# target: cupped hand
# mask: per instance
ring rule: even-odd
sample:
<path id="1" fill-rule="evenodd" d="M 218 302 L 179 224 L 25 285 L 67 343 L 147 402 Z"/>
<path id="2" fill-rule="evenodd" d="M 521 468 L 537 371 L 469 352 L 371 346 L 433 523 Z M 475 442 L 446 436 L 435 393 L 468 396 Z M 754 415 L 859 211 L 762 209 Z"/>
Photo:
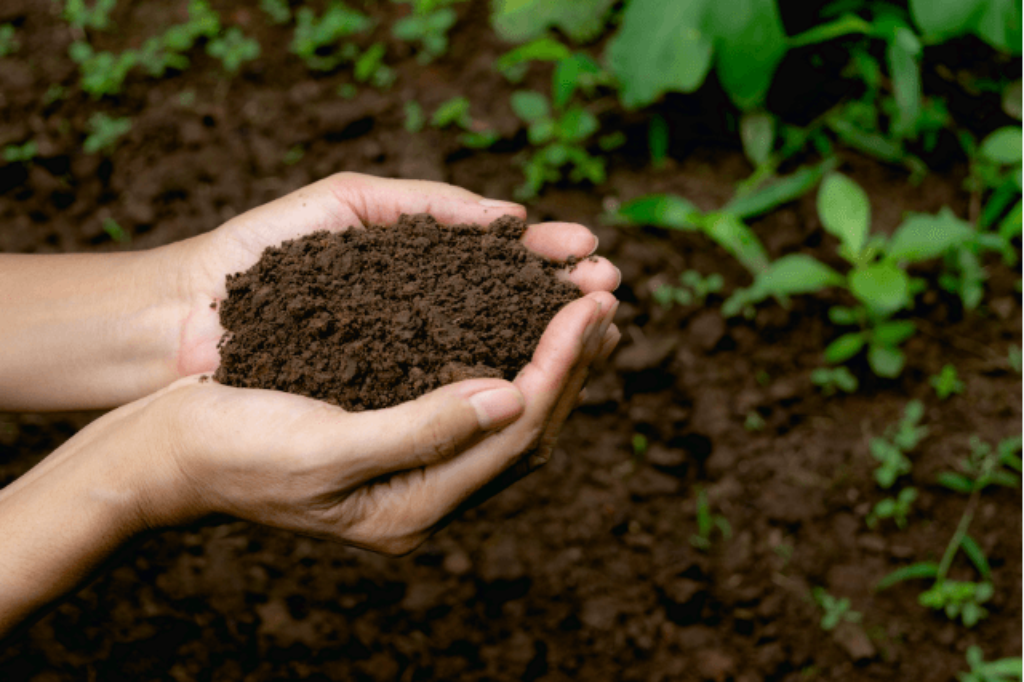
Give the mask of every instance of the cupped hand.
<path id="1" fill-rule="evenodd" d="M 486 225 L 504 214 L 526 219 L 526 211 L 521 205 L 487 199 L 462 188 L 435 182 L 387 179 L 351 173 L 337 174 L 234 218 L 216 230 L 169 247 L 176 251 L 181 275 L 178 287 L 185 302 L 175 363 L 178 377 L 213 371 L 220 363 L 216 344 L 224 333 L 217 310 L 210 305 L 227 297 L 225 276 L 243 271 L 255 264 L 266 248 L 319 230 L 338 231 L 375 224 L 393 224 L 401 214 L 428 213 L 444 224 L 475 223 Z M 584 258 L 594 253 L 598 240 L 584 225 L 553 222 L 531 225 L 523 236 L 523 245 L 546 259 L 562 262 L 571 257 Z M 562 274 L 586 293 L 615 290 L 621 278 L 616 268 L 603 258 L 589 259 Z"/>

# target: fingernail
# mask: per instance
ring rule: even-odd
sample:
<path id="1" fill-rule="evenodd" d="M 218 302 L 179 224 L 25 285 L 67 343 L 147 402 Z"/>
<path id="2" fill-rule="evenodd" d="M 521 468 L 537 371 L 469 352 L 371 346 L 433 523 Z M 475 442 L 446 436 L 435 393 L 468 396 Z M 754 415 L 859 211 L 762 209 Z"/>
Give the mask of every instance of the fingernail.
<path id="1" fill-rule="evenodd" d="M 620 269 L 616 267 L 617 281 L 615 285 L 612 290 L 613 291 L 618 289 L 622 282 L 622 273 Z"/>
<path id="2" fill-rule="evenodd" d="M 594 242 L 593 246 L 588 253 L 586 257 L 592 256 L 597 250 L 599 246 L 599 239 L 597 235 L 594 235 Z"/>
<path id="3" fill-rule="evenodd" d="M 517 209 L 521 208 L 521 205 L 516 203 L 490 199 L 483 199 L 478 202 L 480 206 L 490 208 Z"/>
<path id="4" fill-rule="evenodd" d="M 476 411 L 480 428 L 484 430 L 490 430 L 514 421 L 524 411 L 525 405 L 521 394 L 518 390 L 510 388 L 499 388 L 482 392 L 471 396 L 469 401 Z"/>

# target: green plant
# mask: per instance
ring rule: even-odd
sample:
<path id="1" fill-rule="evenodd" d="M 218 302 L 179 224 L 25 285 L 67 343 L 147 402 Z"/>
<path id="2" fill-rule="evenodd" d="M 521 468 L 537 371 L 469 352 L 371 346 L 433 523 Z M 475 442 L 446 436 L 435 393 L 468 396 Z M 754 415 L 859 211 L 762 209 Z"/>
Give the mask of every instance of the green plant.
<path id="1" fill-rule="evenodd" d="M 632 436 L 631 443 L 634 459 L 642 460 L 646 455 L 648 448 L 648 440 L 645 435 L 637 433 Z"/>
<path id="2" fill-rule="evenodd" d="M 694 304 L 703 306 L 709 294 L 721 292 L 724 282 L 722 276 L 716 273 L 712 273 L 705 278 L 696 270 L 687 270 L 680 274 L 678 279 L 680 283 L 678 287 L 667 284 L 660 285 L 652 294 L 654 299 L 664 308 L 669 308 L 674 304 L 686 306 Z"/>
<path id="3" fill-rule="evenodd" d="M 743 425 L 745 430 L 749 432 L 761 432 L 767 425 L 763 417 L 755 410 L 750 410 L 745 416 Z"/>
<path id="4" fill-rule="evenodd" d="M 950 620 L 960 619 L 966 627 L 971 627 L 987 616 L 987 611 L 982 605 L 990 600 L 994 593 L 994 588 L 990 582 L 979 582 L 947 580 L 938 581 L 928 590 L 919 596 L 919 604 L 937 610 L 942 610 Z"/>
<path id="5" fill-rule="evenodd" d="M 712 514 L 706 492 L 702 487 L 696 486 L 696 517 L 698 529 L 697 533 L 690 536 L 690 544 L 699 550 L 706 551 L 710 549 L 713 530 L 717 529 L 725 541 L 731 537 L 731 527 L 724 515 Z"/>
<path id="6" fill-rule="evenodd" d="M 834 395 L 840 390 L 846 393 L 855 393 L 859 386 L 858 379 L 845 367 L 841 366 L 833 368 L 824 367 L 813 370 L 810 376 L 811 382 L 820 388 L 823 395 L 828 396 Z"/>
<path id="7" fill-rule="evenodd" d="M 260 0 L 260 6 L 262 10 L 274 24 L 287 24 L 291 19 L 291 10 L 287 0 Z"/>
<path id="8" fill-rule="evenodd" d="M 465 131 L 459 136 L 460 143 L 467 147 L 475 149 L 488 147 L 498 140 L 500 136 L 494 131 L 489 129 L 484 125 L 475 121 L 470 114 L 470 104 L 468 99 L 462 96 L 456 96 L 442 103 L 435 112 L 431 120 L 431 125 L 442 129 L 453 125 Z"/>
<path id="9" fill-rule="evenodd" d="M 968 494 L 982 490 L 990 485 L 1000 485 L 1006 487 L 1016 487 L 1020 485 L 1021 459 L 1019 455 L 1021 448 L 1021 440 L 1019 436 L 1007 438 L 999 442 L 995 448 L 983 441 L 976 435 L 972 435 L 970 439 L 971 453 L 961 463 L 962 473 L 946 472 L 940 473 L 937 480 L 942 485 L 957 492 Z"/>
<path id="10" fill-rule="evenodd" d="M 114 118 L 100 112 L 92 115 L 89 120 L 87 126 L 90 132 L 83 144 L 83 151 L 89 154 L 101 151 L 108 154 L 112 152 L 118 139 L 129 132 L 133 126 L 130 118 Z"/>
<path id="11" fill-rule="evenodd" d="M 1012 658 L 1005 658 L 994 661 L 986 662 L 981 648 L 973 644 L 967 649 L 966 659 L 970 668 L 970 672 L 961 672 L 957 674 L 959 682 L 1009 682 L 1024 679 L 1024 664 L 1020 657 Z"/>
<path id="12" fill-rule="evenodd" d="M 85 0 L 64 0 L 63 17 L 71 25 L 79 29 L 88 28 L 98 30 L 103 30 L 109 27 L 109 15 L 116 5 L 118 0 L 96 0 L 90 9 Z"/>
<path id="13" fill-rule="evenodd" d="M 232 74 L 237 73 L 243 63 L 254 60 L 260 56 L 260 45 L 255 39 L 246 37 L 238 27 L 231 27 L 222 35 L 210 41 L 206 47 L 207 54 L 220 60 L 226 71 Z"/>
<path id="14" fill-rule="evenodd" d="M 15 36 L 15 27 L 10 23 L 0 24 L 0 58 L 4 57 L 17 52 L 20 47 L 20 43 Z"/>
<path id="15" fill-rule="evenodd" d="M 1022 351 L 1021 347 L 1015 344 L 1011 344 L 1008 349 L 1007 356 L 1007 361 L 1010 366 L 1017 374 L 1021 374 L 1022 370 Z"/>
<path id="16" fill-rule="evenodd" d="M 842 622 L 859 623 L 862 618 L 860 613 L 852 610 L 850 601 L 847 597 L 839 598 L 834 597 L 821 587 L 815 587 L 810 592 L 815 603 L 823 612 L 820 624 L 821 630 L 830 631 L 834 629 Z"/>
<path id="17" fill-rule="evenodd" d="M 3 160 L 7 163 L 26 163 L 31 161 L 38 153 L 38 148 L 37 144 L 34 140 L 30 140 L 21 145 L 7 145 L 3 150 Z"/>
<path id="18" fill-rule="evenodd" d="M 912 400 L 906 405 L 902 419 L 896 427 L 889 427 L 884 437 L 872 438 L 869 445 L 871 454 L 880 463 L 873 474 L 880 488 L 889 489 L 899 477 L 910 472 L 912 464 L 905 454 L 915 449 L 928 432 L 928 428 L 918 425 L 924 414 L 924 406 L 920 401 Z"/>
<path id="19" fill-rule="evenodd" d="M 69 56 L 80 68 L 82 89 L 96 99 L 106 95 L 111 95 L 119 93 L 127 74 L 138 62 L 138 53 L 133 50 L 127 50 L 118 55 L 108 52 L 96 53 L 90 45 L 83 41 L 75 41 L 69 48 Z"/>
<path id="20" fill-rule="evenodd" d="M 940 400 L 945 400 L 952 395 L 962 393 L 965 387 L 964 383 L 959 378 L 955 367 L 951 364 L 946 364 L 937 375 L 930 377 L 930 383 Z"/>
<path id="21" fill-rule="evenodd" d="M 422 63 L 427 63 L 444 54 L 448 48 L 448 33 L 458 19 L 455 11 L 449 6 L 466 0 L 393 0 L 399 2 L 412 4 L 412 14 L 399 20 L 393 25 L 392 32 L 395 38 L 403 41 L 420 43 L 421 49 L 417 59 Z"/>
<path id="22" fill-rule="evenodd" d="M 103 219 L 102 228 L 114 241 L 125 244 L 131 242 L 131 235 L 126 231 L 112 218 Z"/>
<path id="23" fill-rule="evenodd" d="M 870 528 L 875 528 L 880 520 L 891 519 L 895 522 L 898 528 L 902 529 L 906 527 L 911 506 L 918 496 L 917 490 L 911 486 L 900 491 L 896 498 L 889 497 L 877 502 L 865 521 Z"/>
<path id="24" fill-rule="evenodd" d="M 354 76 L 357 81 L 363 83 L 369 83 L 375 87 L 382 89 L 389 88 L 394 82 L 397 76 L 394 70 L 382 62 L 386 52 L 386 46 L 379 42 L 374 44 L 363 53 L 356 61 L 354 67 Z"/>
<path id="25" fill-rule="evenodd" d="M 332 71 L 343 63 L 355 59 L 359 52 L 354 44 L 347 42 L 343 43 L 340 48 L 332 48 L 333 44 L 344 38 L 369 30 L 375 23 L 373 19 L 362 13 L 349 8 L 338 0 L 334 0 L 330 3 L 322 16 L 318 18 L 312 9 L 305 7 L 299 9 L 296 16 L 296 27 L 290 50 L 303 60 L 310 69 L 321 71 Z"/>
<path id="26" fill-rule="evenodd" d="M 410 133 L 416 133 L 421 131 L 426 123 L 426 117 L 420 104 L 415 101 L 407 101 L 404 106 L 405 118 L 404 128 Z"/>

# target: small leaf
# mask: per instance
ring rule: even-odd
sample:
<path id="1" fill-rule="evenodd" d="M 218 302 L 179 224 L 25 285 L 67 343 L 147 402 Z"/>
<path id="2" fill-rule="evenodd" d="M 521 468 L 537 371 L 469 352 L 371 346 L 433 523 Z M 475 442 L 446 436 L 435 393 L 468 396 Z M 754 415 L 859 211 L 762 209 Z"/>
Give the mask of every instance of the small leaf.
<path id="1" fill-rule="evenodd" d="M 961 474 L 949 472 L 942 472 L 937 475 L 937 482 L 941 485 L 956 492 L 963 494 L 969 494 L 973 492 L 975 487 L 974 481 L 967 477 Z"/>
<path id="2" fill-rule="evenodd" d="M 916 38 L 908 28 L 900 27 L 896 29 L 896 38 L 889 43 L 887 50 L 887 59 L 892 81 L 893 94 L 897 107 L 897 115 L 893 127 L 892 134 L 899 138 L 916 138 L 917 128 L 921 113 L 922 87 L 918 54 L 920 46 L 916 45 L 916 50 L 907 47 L 907 42 L 916 43 Z"/>
<path id="3" fill-rule="evenodd" d="M 778 178 L 752 192 L 736 196 L 722 209 L 722 213 L 732 213 L 742 219 L 748 219 L 768 212 L 782 205 L 798 199 L 815 186 L 820 180 L 822 176 L 833 164 L 832 160 L 829 159 L 815 166 L 801 168 L 790 175 Z"/>
<path id="4" fill-rule="evenodd" d="M 988 136 L 981 144 L 979 151 L 980 156 L 994 162 L 1007 165 L 1022 163 L 1022 131 L 1020 126 L 1008 126 L 999 129 Z"/>
<path id="5" fill-rule="evenodd" d="M 902 581 L 916 579 L 935 578 L 938 574 L 938 565 L 933 562 L 922 562 L 895 570 L 886 576 L 876 584 L 875 591 L 882 591 Z"/>
<path id="6" fill-rule="evenodd" d="M 843 279 L 841 275 L 811 256 L 804 254 L 790 254 L 775 261 L 756 278 L 755 286 L 769 295 L 780 296 L 813 293 L 830 286 L 842 285 Z"/>
<path id="7" fill-rule="evenodd" d="M 844 326 L 854 325 L 858 323 L 858 315 L 856 310 L 848 307 L 840 306 L 833 306 L 829 309 L 828 314 L 830 321 L 837 325 Z"/>
<path id="8" fill-rule="evenodd" d="M 827 346 L 824 352 L 824 356 L 826 361 L 832 364 L 842 363 L 855 355 L 862 349 L 866 342 L 864 335 L 860 332 L 844 334 Z"/>
<path id="9" fill-rule="evenodd" d="M 872 332 L 873 342 L 887 346 L 896 346 L 912 336 L 916 331 L 916 326 L 913 322 L 904 320 L 897 320 L 883 323 L 874 328 Z"/>
<path id="10" fill-rule="evenodd" d="M 873 344 L 869 347 L 868 358 L 869 364 L 876 375 L 885 378 L 894 378 L 901 373 L 905 363 L 905 356 L 903 352 L 895 348 Z"/>
<path id="11" fill-rule="evenodd" d="M 527 123 L 530 123 L 550 116 L 550 108 L 547 100 L 545 96 L 539 93 L 531 91 L 521 90 L 513 93 L 510 100 L 513 111 L 520 119 Z"/>
<path id="12" fill-rule="evenodd" d="M 549 37 L 543 37 L 509 51 L 494 61 L 494 68 L 507 77 L 510 73 L 514 73 L 516 68 L 526 64 L 531 61 L 561 61 L 569 58 L 572 54 L 569 48 L 563 44 Z"/>
<path id="13" fill-rule="evenodd" d="M 672 195 L 650 195 L 624 203 L 617 211 L 616 217 L 626 220 L 629 224 L 644 225 L 681 230 L 694 230 L 699 229 L 699 223 L 703 216 L 699 209 L 690 202 L 680 197 Z"/>
<path id="14" fill-rule="evenodd" d="M 971 240 L 975 235 L 969 224 L 956 217 L 948 207 L 943 207 L 937 215 L 912 214 L 897 228 L 890 241 L 886 250 L 886 257 L 893 260 L 914 262 L 926 260 L 940 256 L 948 250 Z"/>
<path id="15" fill-rule="evenodd" d="M 870 220 L 870 206 L 867 196 L 859 186 L 844 175 L 832 173 L 823 181 L 818 196 L 818 211 L 823 225 L 828 232 L 839 238 L 851 254 L 859 254 L 866 242 Z"/>
<path id="16" fill-rule="evenodd" d="M 775 120 L 772 115 L 764 111 L 745 112 L 740 121 L 740 133 L 745 155 L 756 166 L 762 166 L 769 158 L 774 145 L 775 131 Z"/>
<path id="17" fill-rule="evenodd" d="M 850 291 L 855 297 L 880 316 L 887 316 L 905 307 L 910 303 L 909 290 L 909 279 L 906 273 L 893 263 L 884 261 L 853 270 L 849 276 Z"/>
<path id="18" fill-rule="evenodd" d="M 960 546 L 969 560 L 973 563 L 984 580 L 989 580 L 991 572 L 987 559 L 983 551 L 980 547 L 970 536 L 965 534 L 961 539 Z"/>
<path id="19" fill-rule="evenodd" d="M 750 272 L 756 275 L 767 268 L 769 262 L 767 254 L 761 242 L 748 226 L 735 216 L 727 214 L 719 214 L 715 216 L 709 216 L 710 220 L 705 229 L 708 236 L 741 262 Z"/>
<path id="20" fill-rule="evenodd" d="M 608 9 L 614 4 L 614 0 L 575 0 L 569 3 L 546 0 L 493 0 L 492 25 L 501 38 L 509 42 L 523 42 L 541 36 L 549 26 L 557 27 L 575 41 L 587 41 L 597 37 L 604 25 Z"/>

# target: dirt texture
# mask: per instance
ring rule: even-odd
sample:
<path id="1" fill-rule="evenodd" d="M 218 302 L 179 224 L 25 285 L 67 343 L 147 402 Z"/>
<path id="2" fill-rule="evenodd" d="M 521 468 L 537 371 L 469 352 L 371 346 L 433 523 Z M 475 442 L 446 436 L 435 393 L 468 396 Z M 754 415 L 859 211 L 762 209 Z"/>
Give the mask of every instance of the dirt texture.
<path id="1" fill-rule="evenodd" d="M 645 119 L 615 112 L 601 124 L 626 132 L 629 142 L 610 157 L 608 182 L 597 187 L 550 187 L 530 209 L 530 222 L 560 219 L 594 226 L 604 254 L 624 272 L 617 320 L 624 343 L 605 367 L 594 370 L 583 406 L 571 417 L 548 465 L 453 524 L 407 558 L 393 559 L 239 522 L 169 531 L 130 548 L 102 575 L 0 653 L 4 681 L 541 680 L 769 682 L 955 681 L 968 646 L 980 645 L 988 659 L 1021 655 L 1021 489 L 987 489 L 969 532 L 989 557 L 995 589 L 989 616 L 971 630 L 917 604 L 926 581 L 909 581 L 877 593 L 876 581 L 899 567 L 940 558 L 967 500 L 936 484 L 936 473 L 958 469 L 974 433 L 990 443 L 1021 432 L 1021 377 L 1007 361 L 1007 349 L 1021 340 L 1020 272 L 988 260 L 985 302 L 973 314 L 935 287 L 935 267 L 919 269 L 933 290 L 911 314 L 923 331 L 907 343 L 908 367 L 898 380 L 878 380 L 859 358 L 850 367 L 862 382 L 858 393 L 824 398 L 809 380 L 826 344 L 844 332 L 827 321 L 835 295 L 797 297 L 789 310 L 766 302 L 752 319 L 723 320 L 717 294 L 704 305 L 662 309 L 651 293 L 687 269 L 722 273 L 725 293 L 751 280 L 733 258 L 697 234 L 607 227 L 599 219 L 611 205 L 654 192 L 678 193 L 708 211 L 722 206 L 749 173 L 723 93 L 712 82 L 709 95 L 671 96 L 655 110 L 671 123 L 670 157 L 659 171 L 649 167 Z M 148 248 L 204 233 L 237 214 L 338 170 L 447 181 L 493 198 L 509 198 L 521 180 L 514 167 L 530 147 L 507 103 L 515 88 L 549 91 L 551 68 L 535 67 L 521 85 L 507 84 L 491 67 L 506 49 L 487 27 L 489 3 L 479 0 L 454 5 L 459 17 L 447 56 L 424 66 L 388 30 L 409 5 L 368 3 L 380 26 L 361 46 L 385 42 L 399 78 L 387 93 L 363 87 L 352 101 L 334 94 L 352 74 L 310 75 L 288 50 L 291 30 L 266 24 L 250 2 L 215 2 L 225 21 L 260 39 L 264 55 L 229 81 L 199 49 L 188 71 L 158 81 L 134 74 L 120 99 L 96 103 L 80 93 L 44 105 L 44 93 L 55 82 L 74 90 L 75 68 L 65 55 L 73 37 L 45 2 L 0 2 L 0 22 L 16 21 L 23 51 L 0 61 L 0 143 L 39 140 L 38 161 L 0 167 L 0 250 L 10 253 L 123 250 L 102 229 L 103 219 L 114 217 L 131 236 L 131 249 Z M 907 211 L 970 213 L 966 163 L 954 153 L 918 186 L 908 185 L 906 172 L 844 151 L 840 168 L 870 194 L 874 230 L 892 231 Z M 929 435 L 911 455 L 913 470 L 904 480 L 920 490 L 906 529 L 864 523 L 871 506 L 888 495 L 874 483 L 868 441 L 896 422 L 911 397 L 924 401 Z M 8 484 L 98 416 L 93 414 L 0 415 L 0 485 Z M 822 230 L 812 194 L 752 223 L 773 258 L 800 251 L 834 264 L 836 241 Z M 458 94 L 471 99 L 473 117 L 506 137 L 487 154 L 464 149 L 457 131 L 405 131 L 404 102 L 415 100 L 428 112 Z M 184 3 L 121 3 L 113 17 L 121 32 L 98 35 L 101 49 L 125 49 L 125 35 L 148 37 L 181 18 Z M 133 116 L 133 131 L 110 157 L 82 154 L 80 133 L 91 112 Z M 809 592 L 816 585 L 850 601 L 862 622 L 826 633 Z M 695 485 L 733 530 L 702 553 L 688 541 L 697 531 Z M 992 113 L 975 128 L 977 138 L 1010 121 L 982 94 L 951 102 L 951 109 Z M 926 381 L 947 363 L 955 364 L 966 391 L 941 402 Z M 791 80 L 824 98 L 843 84 L 818 80 Z M 950 572 L 955 580 L 977 579 L 962 553 Z M 801 108 L 804 95 L 779 89 L 771 98 Z M 650 441 L 645 457 L 636 457 L 630 441 L 639 432 Z M 296 146 L 305 152 L 298 164 L 284 161 Z"/>
<path id="2" fill-rule="evenodd" d="M 546 326 L 563 305 L 583 295 L 576 286 L 555 276 L 560 266 L 532 254 L 519 242 L 527 223 L 513 217 L 503 217 L 489 225 L 441 225 L 429 215 L 402 216 L 396 225 L 315 233 L 267 250 L 250 270 L 227 277 L 228 298 L 220 305 L 220 320 L 228 333 L 220 346 L 221 363 L 214 378 L 229 386 L 280 390 L 319 399 L 352 411 L 386 408 L 418 397 L 442 385 L 480 376 L 512 379 L 528 363 Z"/>

